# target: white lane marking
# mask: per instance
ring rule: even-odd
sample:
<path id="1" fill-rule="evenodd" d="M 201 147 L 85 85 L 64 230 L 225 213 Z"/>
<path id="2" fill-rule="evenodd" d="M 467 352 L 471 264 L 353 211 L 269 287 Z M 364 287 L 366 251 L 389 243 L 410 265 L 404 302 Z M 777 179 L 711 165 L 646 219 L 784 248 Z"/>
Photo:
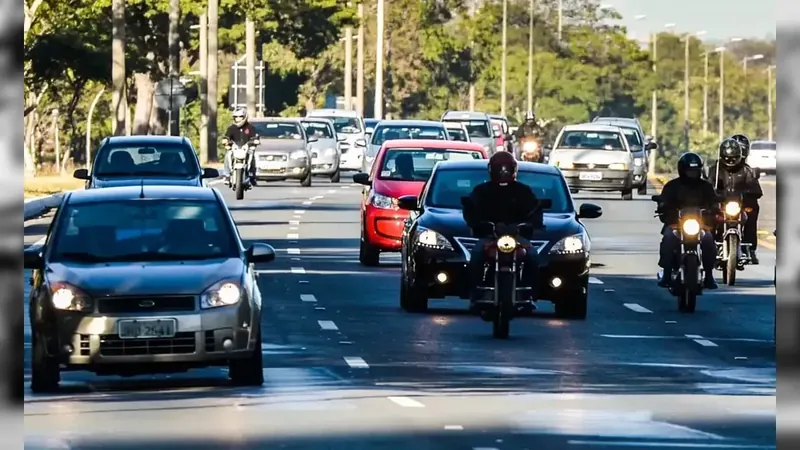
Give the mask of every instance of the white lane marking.
<path id="1" fill-rule="evenodd" d="M 600 337 L 620 339 L 683 339 L 687 338 L 700 339 L 704 339 L 702 336 L 696 335 L 672 336 L 644 335 L 626 335 L 604 334 L 599 334 Z M 762 343 L 771 343 L 775 340 L 764 339 L 744 338 L 730 338 L 716 337 L 712 340 L 716 340 L 728 342 L 739 342 Z"/>
<path id="2" fill-rule="evenodd" d="M 312 200 L 316 200 L 323 199 L 324 197 L 323 195 L 320 195 L 316 196 L 309 198 Z"/>
<path id="3" fill-rule="evenodd" d="M 324 330 L 332 331 L 336 331 L 339 329 L 333 321 L 323 320 L 319 320 L 318 323 L 321 329 Z"/>
<path id="4" fill-rule="evenodd" d="M 329 194 L 333 194 L 337 192 L 335 189 L 330 189 L 332 190 L 328 190 L 327 193 Z"/>
<path id="5" fill-rule="evenodd" d="M 706 339 L 694 339 L 694 341 L 702 346 L 707 347 L 718 347 L 718 345 L 711 341 Z"/>
<path id="6" fill-rule="evenodd" d="M 347 189 L 351 188 L 351 186 L 342 186 L 342 189 Z"/>
<path id="7" fill-rule="evenodd" d="M 570 445 L 583 446 L 600 446 L 604 447 L 617 446 L 626 447 L 675 448 L 709 448 L 732 449 L 775 449 L 775 446 L 763 445 L 737 444 L 715 444 L 693 443 L 665 442 L 620 441 L 604 441 L 600 440 L 596 441 L 580 440 L 570 440 L 566 442 Z"/>
<path id="8" fill-rule="evenodd" d="M 291 267 L 291 273 L 294 274 L 305 274 L 306 272 L 304 268 Z"/>
<path id="9" fill-rule="evenodd" d="M 426 406 L 421 403 L 415 400 L 408 397 L 389 397 L 387 399 L 400 406 L 408 408 L 423 408 Z"/>
<path id="10" fill-rule="evenodd" d="M 301 215 L 305 213 L 307 211 L 305 210 L 296 210 L 295 209 L 294 214 Z"/>
<path id="11" fill-rule="evenodd" d="M 294 257 L 290 259 L 293 261 L 299 261 L 302 259 L 300 258 Z"/>
<path id="12" fill-rule="evenodd" d="M 464 427 L 460 425 L 445 425 L 444 428 L 444 430 L 464 430 Z"/>
<path id="13" fill-rule="evenodd" d="M 291 232 L 292 231 L 297 231 L 298 229 L 298 227 L 294 226 L 293 226 L 289 228 Z"/>
<path id="14" fill-rule="evenodd" d="M 689 334 L 685 334 L 685 337 L 692 339 L 701 339 L 702 337 L 701 335 Z"/>
<path id="15" fill-rule="evenodd" d="M 314 295 L 310 294 L 301 294 L 300 297 L 301 301 L 306 302 L 316 303 L 317 301 L 316 297 Z"/>
<path id="16" fill-rule="evenodd" d="M 288 251 L 288 254 L 292 255 L 296 255 L 300 254 L 300 249 L 296 248 L 290 248 L 286 251 Z"/>
<path id="17" fill-rule="evenodd" d="M 652 313 L 652 311 L 636 303 L 625 303 L 624 306 L 629 309 L 635 312 L 642 313 Z"/>
<path id="18" fill-rule="evenodd" d="M 595 277 L 589 277 L 589 278 L 588 282 L 591 284 L 598 284 L 600 285 L 605 284 L 602 281 Z"/>
<path id="19" fill-rule="evenodd" d="M 293 225 L 295 226 L 300 224 L 300 221 L 298 220 L 290 220 L 289 225 Z"/>
<path id="20" fill-rule="evenodd" d="M 308 205 L 314 204 L 313 203 L 313 201 L 306 201 L 302 202 L 302 204 L 307 206 Z"/>
<path id="21" fill-rule="evenodd" d="M 295 233 L 291 233 L 286 235 L 287 239 L 297 239 L 299 238 L 299 234 Z"/>
<path id="22" fill-rule="evenodd" d="M 473 449 L 471 450 L 499 450 L 498 448 L 494 447 L 473 447 Z"/>
<path id="23" fill-rule="evenodd" d="M 368 370 L 369 366 L 362 358 L 358 357 L 344 357 L 345 362 L 352 368 L 364 368 Z"/>

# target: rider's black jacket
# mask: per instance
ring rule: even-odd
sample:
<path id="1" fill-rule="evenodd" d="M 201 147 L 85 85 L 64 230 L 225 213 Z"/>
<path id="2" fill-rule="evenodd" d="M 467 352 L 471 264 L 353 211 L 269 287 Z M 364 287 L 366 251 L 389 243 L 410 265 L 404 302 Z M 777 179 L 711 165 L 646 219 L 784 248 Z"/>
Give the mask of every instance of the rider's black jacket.
<path id="1" fill-rule="evenodd" d="M 716 190 L 719 194 L 730 192 L 743 195 L 743 202 L 745 206 L 754 206 L 763 195 L 763 191 L 755 171 L 746 164 L 741 164 L 731 168 L 721 165 L 717 161 L 709 170 L 709 182 L 712 186 L 716 186 Z"/>
<path id="2" fill-rule="evenodd" d="M 697 208 L 715 211 L 719 208 L 717 195 L 714 190 L 713 186 L 707 181 L 703 179 L 675 178 L 665 184 L 661 192 L 661 202 L 659 210 L 662 223 L 666 225 L 676 225 L 679 221 L 679 210 L 685 208 Z"/>
<path id="3" fill-rule="evenodd" d="M 257 136 L 257 132 L 253 125 L 248 122 L 246 122 L 241 128 L 233 124 L 229 126 L 225 134 L 225 138 L 226 138 L 238 146 L 242 146 Z"/>
<path id="4" fill-rule="evenodd" d="M 478 238 L 488 237 L 491 230 L 487 230 L 480 224 L 484 222 L 511 224 L 530 223 L 536 228 L 541 228 L 543 224 L 543 214 L 539 207 L 539 200 L 529 186 L 515 180 L 504 187 L 495 182 L 488 181 L 478 185 L 471 192 L 468 203 L 465 207 L 463 213 L 464 219 L 473 231 L 474 236 Z M 533 230 L 526 227 L 520 230 L 521 237 L 530 239 Z"/>

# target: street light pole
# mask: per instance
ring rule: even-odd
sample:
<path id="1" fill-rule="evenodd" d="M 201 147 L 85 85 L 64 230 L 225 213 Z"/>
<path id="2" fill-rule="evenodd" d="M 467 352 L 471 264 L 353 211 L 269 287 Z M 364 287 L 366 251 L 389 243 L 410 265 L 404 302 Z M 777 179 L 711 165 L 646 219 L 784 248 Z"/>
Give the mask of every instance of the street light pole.
<path id="1" fill-rule="evenodd" d="M 534 4 L 535 0 L 530 0 L 529 5 L 529 38 L 528 61 L 527 94 L 527 111 L 533 111 L 533 67 L 534 45 Z"/>
<path id="2" fill-rule="evenodd" d="M 718 49 L 720 57 L 719 66 L 720 81 L 719 82 L 719 103 L 718 134 L 718 138 L 721 143 L 724 133 L 724 94 L 725 80 L 724 63 L 725 47 L 719 47 Z"/>
<path id="3" fill-rule="evenodd" d="M 557 34 L 559 43 L 563 42 L 562 41 L 563 23 L 563 0 L 558 0 L 558 17 Z"/>
<path id="4" fill-rule="evenodd" d="M 502 45 L 501 68 L 501 115 L 505 116 L 506 112 L 507 90 L 507 26 L 508 4 L 508 0 L 503 0 L 502 34 Z"/>
<path id="5" fill-rule="evenodd" d="M 365 38 L 364 15 L 364 6 L 363 2 L 359 2 L 358 9 L 359 25 L 357 35 L 357 53 L 356 94 L 356 108 L 359 114 L 362 118 L 364 115 L 364 107 L 365 103 L 364 98 L 365 94 L 364 87 L 364 42 Z"/>
<path id="6" fill-rule="evenodd" d="M 709 65 L 709 52 L 707 48 L 704 54 L 704 75 L 703 98 L 703 138 L 707 137 L 708 133 L 708 99 Z"/>
<path id="7" fill-rule="evenodd" d="M 374 107 L 374 118 L 379 119 L 383 119 L 383 87 L 384 53 L 384 0 L 377 0 L 377 22 L 376 45 L 376 65 L 375 84 Z"/>
<path id="8" fill-rule="evenodd" d="M 772 86 L 773 82 L 773 71 L 776 67 L 775 65 L 771 65 L 767 68 L 768 82 L 768 140 L 773 142 L 773 96 L 772 92 L 773 88 Z"/>
<path id="9" fill-rule="evenodd" d="M 690 115 L 689 70 L 690 42 L 691 35 L 686 35 L 685 40 L 685 63 L 684 86 L 684 128 L 685 148 L 686 152 L 690 151 Z"/>

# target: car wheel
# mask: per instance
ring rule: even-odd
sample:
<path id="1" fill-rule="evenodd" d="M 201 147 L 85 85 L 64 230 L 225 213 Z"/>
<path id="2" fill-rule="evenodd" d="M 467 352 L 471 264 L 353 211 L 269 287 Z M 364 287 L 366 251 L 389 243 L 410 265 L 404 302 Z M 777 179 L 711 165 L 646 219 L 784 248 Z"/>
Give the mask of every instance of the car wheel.
<path id="1" fill-rule="evenodd" d="M 60 370 L 58 362 L 53 358 L 48 356 L 42 340 L 34 335 L 32 347 L 31 378 L 31 391 L 35 393 L 51 393 L 58 390 L 60 379 Z"/>
<path id="2" fill-rule="evenodd" d="M 415 281 L 409 284 L 405 294 L 406 300 L 406 306 L 404 307 L 404 311 L 418 313 L 426 312 L 428 308 L 428 296 L 427 289 L 418 285 Z"/>
<path id="3" fill-rule="evenodd" d="M 302 181 L 300 183 L 302 187 L 310 187 L 311 185 L 312 179 L 312 175 L 310 171 L 309 171 L 308 175 L 304 178 L 300 180 Z"/>
<path id="4" fill-rule="evenodd" d="M 364 233 L 362 231 L 362 236 L 360 244 L 359 255 L 359 260 L 362 265 L 370 267 L 374 267 L 379 265 L 379 256 L 380 252 L 367 241 L 367 237 L 363 236 Z"/>
<path id="5" fill-rule="evenodd" d="M 337 170 L 331 177 L 331 182 L 334 183 L 339 183 L 340 181 L 341 174 L 340 170 Z"/>
<path id="6" fill-rule="evenodd" d="M 263 367 L 263 357 L 261 343 L 261 335 L 259 330 L 252 354 L 245 359 L 229 360 L 229 376 L 232 382 L 239 386 L 262 386 L 264 382 Z"/>
<path id="7" fill-rule="evenodd" d="M 637 192 L 638 195 L 647 195 L 647 185 L 645 181 L 645 183 L 638 187 Z"/>
<path id="8" fill-rule="evenodd" d="M 588 287 L 584 287 L 581 291 L 577 291 L 572 295 L 558 301 L 555 305 L 555 311 L 557 316 L 564 319 L 585 320 L 587 316 L 588 292 Z"/>
<path id="9" fill-rule="evenodd" d="M 629 201 L 633 199 L 633 194 L 631 189 L 626 190 L 622 191 L 621 196 L 622 200 Z"/>

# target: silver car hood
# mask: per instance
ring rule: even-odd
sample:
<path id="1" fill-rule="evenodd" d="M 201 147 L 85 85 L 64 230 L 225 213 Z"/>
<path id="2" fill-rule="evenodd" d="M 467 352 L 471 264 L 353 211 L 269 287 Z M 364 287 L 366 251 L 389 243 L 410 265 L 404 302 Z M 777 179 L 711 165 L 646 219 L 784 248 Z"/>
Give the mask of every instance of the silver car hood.
<path id="1" fill-rule="evenodd" d="M 337 146 L 337 141 L 334 139 L 319 139 L 318 141 L 310 143 L 310 147 L 314 150 L 318 150 L 335 149 Z"/>
<path id="2" fill-rule="evenodd" d="M 266 139 L 261 139 L 261 144 L 256 148 L 256 152 L 275 152 L 288 153 L 294 151 L 306 149 L 306 141 L 302 140 Z"/>

